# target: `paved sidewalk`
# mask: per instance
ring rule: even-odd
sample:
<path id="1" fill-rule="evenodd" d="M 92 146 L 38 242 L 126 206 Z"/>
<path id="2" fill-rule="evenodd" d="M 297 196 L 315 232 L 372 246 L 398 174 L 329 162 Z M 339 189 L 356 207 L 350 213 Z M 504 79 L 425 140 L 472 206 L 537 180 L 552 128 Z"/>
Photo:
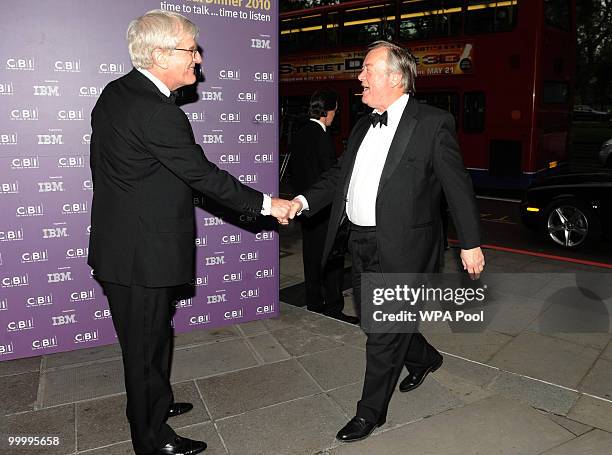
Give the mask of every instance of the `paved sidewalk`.
<path id="1" fill-rule="evenodd" d="M 455 333 L 425 328 L 428 339 L 445 354 L 444 365 L 413 392 L 394 394 L 386 424 L 365 441 L 343 445 L 334 440 L 335 433 L 353 416 L 363 381 L 365 337 L 359 328 L 282 303 L 281 318 L 177 335 L 172 377 L 177 401 L 191 401 L 196 405 L 193 411 L 170 421 L 180 435 L 208 441 L 208 454 L 437 454 L 612 454 L 612 337 L 611 333 L 541 333 L 534 324 L 553 308 L 542 304 L 541 296 L 563 286 L 558 280 L 542 281 L 530 279 L 531 272 L 580 272 L 581 285 L 601 270 L 506 253 L 486 251 L 488 272 L 521 272 L 525 277 L 500 290 L 498 298 L 505 297 L 504 306 L 512 309 L 503 318 L 508 324 L 494 325 L 479 333 Z M 125 401 L 120 354 L 117 345 L 102 347 L 0 363 L 0 434 L 5 445 L 6 435 L 59 436 L 62 445 L 38 450 L 0 448 L 0 453 L 85 454 L 132 454 L 124 411 Z M 281 288 L 302 282 L 299 228 L 291 227 L 281 232 Z M 446 271 L 455 270 L 454 250 L 447 252 Z M 593 300 L 609 310 L 612 295 Z M 571 312 L 564 316 L 581 319 L 581 313 Z M 346 293 L 348 310 L 351 292 Z"/>

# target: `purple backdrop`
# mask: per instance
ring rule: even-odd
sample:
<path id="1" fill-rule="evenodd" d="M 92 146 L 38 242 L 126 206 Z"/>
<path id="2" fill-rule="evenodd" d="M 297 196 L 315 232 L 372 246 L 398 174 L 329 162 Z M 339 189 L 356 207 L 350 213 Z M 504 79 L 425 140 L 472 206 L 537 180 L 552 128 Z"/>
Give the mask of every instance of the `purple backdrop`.
<path id="1" fill-rule="evenodd" d="M 205 82 L 199 83 L 193 93 L 194 102 L 182 106 L 191 121 L 195 136 L 209 159 L 258 190 L 274 195 L 278 193 L 277 80 L 277 2 L 233 0 L 218 2 L 178 0 L 173 2 L 76 0 L 59 2 L 24 0 L 4 8 L 0 22 L 3 38 L 0 60 L 0 313 L 0 361 L 112 343 L 116 340 L 106 300 L 86 263 L 90 219 L 91 183 L 89 164 L 90 112 L 105 84 L 132 70 L 124 34 L 130 20 L 153 8 L 179 11 L 201 27 L 199 43 L 203 50 Z M 205 205 L 208 211 L 198 208 L 196 296 L 178 303 L 174 323 L 177 332 L 218 326 L 274 316 L 278 314 L 278 240 L 273 223 L 265 224 L 209 207 L 202 197 L 193 198 L 196 206 Z"/>

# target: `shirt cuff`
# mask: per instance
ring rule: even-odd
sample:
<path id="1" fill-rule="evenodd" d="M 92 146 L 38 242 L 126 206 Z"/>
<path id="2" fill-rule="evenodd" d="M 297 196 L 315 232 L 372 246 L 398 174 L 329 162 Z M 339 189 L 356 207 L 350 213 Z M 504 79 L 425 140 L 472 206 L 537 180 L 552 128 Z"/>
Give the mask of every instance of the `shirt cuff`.
<path id="1" fill-rule="evenodd" d="M 294 198 L 297 199 L 302 203 L 302 209 L 295 215 L 299 216 L 304 211 L 308 211 L 309 209 L 309 205 L 306 199 L 303 195 L 299 195 Z"/>
<path id="2" fill-rule="evenodd" d="M 260 211 L 261 215 L 267 216 L 271 214 L 271 198 L 268 194 L 263 194 L 263 200 L 261 212 Z"/>

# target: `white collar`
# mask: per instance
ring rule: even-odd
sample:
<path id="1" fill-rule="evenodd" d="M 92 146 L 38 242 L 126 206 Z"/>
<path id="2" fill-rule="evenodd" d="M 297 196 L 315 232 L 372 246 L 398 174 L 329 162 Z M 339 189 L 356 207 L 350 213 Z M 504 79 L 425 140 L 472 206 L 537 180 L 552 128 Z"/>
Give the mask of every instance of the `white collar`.
<path id="1" fill-rule="evenodd" d="M 320 121 L 320 120 L 312 118 L 308 119 L 319 124 L 323 129 L 326 133 L 326 128 L 325 124 Z"/>
<path id="2" fill-rule="evenodd" d="M 137 70 L 145 76 L 154 83 L 161 93 L 168 97 L 170 97 L 171 92 L 169 88 L 160 80 L 149 71 L 147 69 L 137 68 L 135 69 Z"/>
<path id="3" fill-rule="evenodd" d="M 386 111 L 388 118 L 388 126 L 398 124 L 404 111 L 409 99 L 409 94 L 404 93 L 389 106 Z M 376 108 L 374 112 L 381 114 Z"/>

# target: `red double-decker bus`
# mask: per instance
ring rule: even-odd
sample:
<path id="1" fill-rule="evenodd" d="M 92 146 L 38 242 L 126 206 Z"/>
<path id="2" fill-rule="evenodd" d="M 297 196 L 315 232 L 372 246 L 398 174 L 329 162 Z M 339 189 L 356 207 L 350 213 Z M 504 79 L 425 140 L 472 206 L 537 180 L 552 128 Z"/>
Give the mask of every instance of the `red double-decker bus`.
<path id="1" fill-rule="evenodd" d="M 332 128 L 340 150 L 357 118 L 369 110 L 361 102 L 361 88 L 357 79 L 368 44 L 379 39 L 389 40 L 410 49 L 418 60 L 417 99 L 450 111 L 456 119 L 457 132 L 465 163 L 471 173 L 476 186 L 494 188 L 523 188 L 536 177 L 559 167 L 567 161 L 570 133 L 575 65 L 575 0 L 355 0 L 337 4 L 281 13 L 280 21 L 280 86 L 283 141 L 291 141 L 291 133 L 304 115 L 310 94 L 318 88 L 327 87 L 337 91 L 341 100 L 337 123 Z"/>

